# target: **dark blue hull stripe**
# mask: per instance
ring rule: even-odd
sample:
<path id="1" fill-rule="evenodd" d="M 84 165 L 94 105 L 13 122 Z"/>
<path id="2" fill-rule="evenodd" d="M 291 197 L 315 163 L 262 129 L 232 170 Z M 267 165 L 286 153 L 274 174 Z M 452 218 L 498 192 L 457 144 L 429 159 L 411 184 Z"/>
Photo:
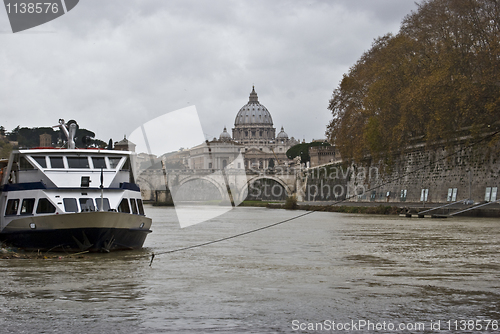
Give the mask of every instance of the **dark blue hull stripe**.
<path id="1" fill-rule="evenodd" d="M 5 184 L 1 187 L 1 191 L 6 192 L 11 191 L 32 190 L 43 189 L 47 189 L 45 185 L 41 182 L 30 182 L 26 183 L 10 184 Z"/>

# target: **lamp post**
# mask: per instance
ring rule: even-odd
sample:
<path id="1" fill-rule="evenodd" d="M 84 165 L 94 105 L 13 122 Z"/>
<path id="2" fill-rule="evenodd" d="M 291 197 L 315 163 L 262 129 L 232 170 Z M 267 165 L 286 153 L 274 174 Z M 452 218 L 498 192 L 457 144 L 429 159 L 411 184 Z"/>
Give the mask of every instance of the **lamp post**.
<path id="1" fill-rule="evenodd" d="M 472 182 L 472 176 L 470 168 L 468 171 L 469 181 L 469 194 L 468 199 L 471 200 L 472 198 L 471 194 Z"/>

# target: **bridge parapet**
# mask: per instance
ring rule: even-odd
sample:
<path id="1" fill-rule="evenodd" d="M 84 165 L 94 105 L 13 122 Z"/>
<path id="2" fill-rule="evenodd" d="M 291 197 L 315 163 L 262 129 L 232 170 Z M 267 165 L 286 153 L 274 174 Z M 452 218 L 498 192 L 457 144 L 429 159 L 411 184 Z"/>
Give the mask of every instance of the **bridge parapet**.
<path id="1" fill-rule="evenodd" d="M 247 190 L 257 183 L 274 182 L 283 188 L 286 192 L 286 196 L 290 196 L 301 191 L 304 175 L 304 169 L 288 167 L 286 168 L 278 167 L 273 169 L 258 170 L 252 169 L 239 169 L 225 168 L 224 171 L 213 169 L 149 169 L 145 170 L 138 175 L 136 181 L 141 187 L 143 195 L 145 199 L 156 200 L 158 191 L 167 193 L 171 190 L 173 193 L 189 182 L 197 180 L 204 180 L 211 183 L 220 191 L 221 195 L 224 200 L 228 200 L 228 192 L 233 193 L 234 200 L 242 201 L 246 198 Z"/>

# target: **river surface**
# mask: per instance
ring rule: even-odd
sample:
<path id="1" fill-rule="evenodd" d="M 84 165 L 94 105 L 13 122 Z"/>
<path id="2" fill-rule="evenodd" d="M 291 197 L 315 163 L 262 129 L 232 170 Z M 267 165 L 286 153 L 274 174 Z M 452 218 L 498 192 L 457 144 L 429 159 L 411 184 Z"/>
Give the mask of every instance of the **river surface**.
<path id="1" fill-rule="evenodd" d="M 500 219 L 456 218 L 448 220 L 407 218 L 318 212 L 257 232 L 206 246 L 168 254 L 162 252 L 227 237 L 296 216 L 304 212 L 253 208 L 238 208 L 209 222 L 181 229 L 177 223 L 174 208 L 146 207 L 146 214 L 153 219 L 153 233 L 149 235 L 143 250 L 87 255 L 83 258 L 0 260 L 0 333 L 207 333 L 216 332 L 239 333 L 327 333 L 331 332 L 458 333 L 498 332 L 500 317 Z M 149 254 L 153 251 L 157 254 L 151 267 Z"/>

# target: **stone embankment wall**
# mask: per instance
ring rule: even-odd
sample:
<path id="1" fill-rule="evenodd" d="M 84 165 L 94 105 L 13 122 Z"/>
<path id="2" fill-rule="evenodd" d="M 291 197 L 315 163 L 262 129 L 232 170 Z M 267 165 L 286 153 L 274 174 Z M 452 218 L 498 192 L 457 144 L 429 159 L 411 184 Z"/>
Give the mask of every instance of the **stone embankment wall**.
<path id="1" fill-rule="evenodd" d="M 387 164 L 367 160 L 357 165 L 345 166 L 337 164 L 310 169 L 307 180 L 305 200 L 327 200 L 344 199 L 340 195 L 347 196 L 353 201 L 398 202 L 422 202 L 422 195 L 427 196 L 426 202 L 443 203 L 471 198 L 476 202 L 500 199 L 500 194 L 495 194 L 500 186 L 500 140 L 496 145 L 490 146 L 483 144 L 472 146 L 465 141 L 455 143 L 449 150 L 442 146 L 430 148 L 423 145 L 416 145 L 397 157 L 393 157 L 393 161 Z M 341 187 L 344 189 L 341 195 Z"/>

